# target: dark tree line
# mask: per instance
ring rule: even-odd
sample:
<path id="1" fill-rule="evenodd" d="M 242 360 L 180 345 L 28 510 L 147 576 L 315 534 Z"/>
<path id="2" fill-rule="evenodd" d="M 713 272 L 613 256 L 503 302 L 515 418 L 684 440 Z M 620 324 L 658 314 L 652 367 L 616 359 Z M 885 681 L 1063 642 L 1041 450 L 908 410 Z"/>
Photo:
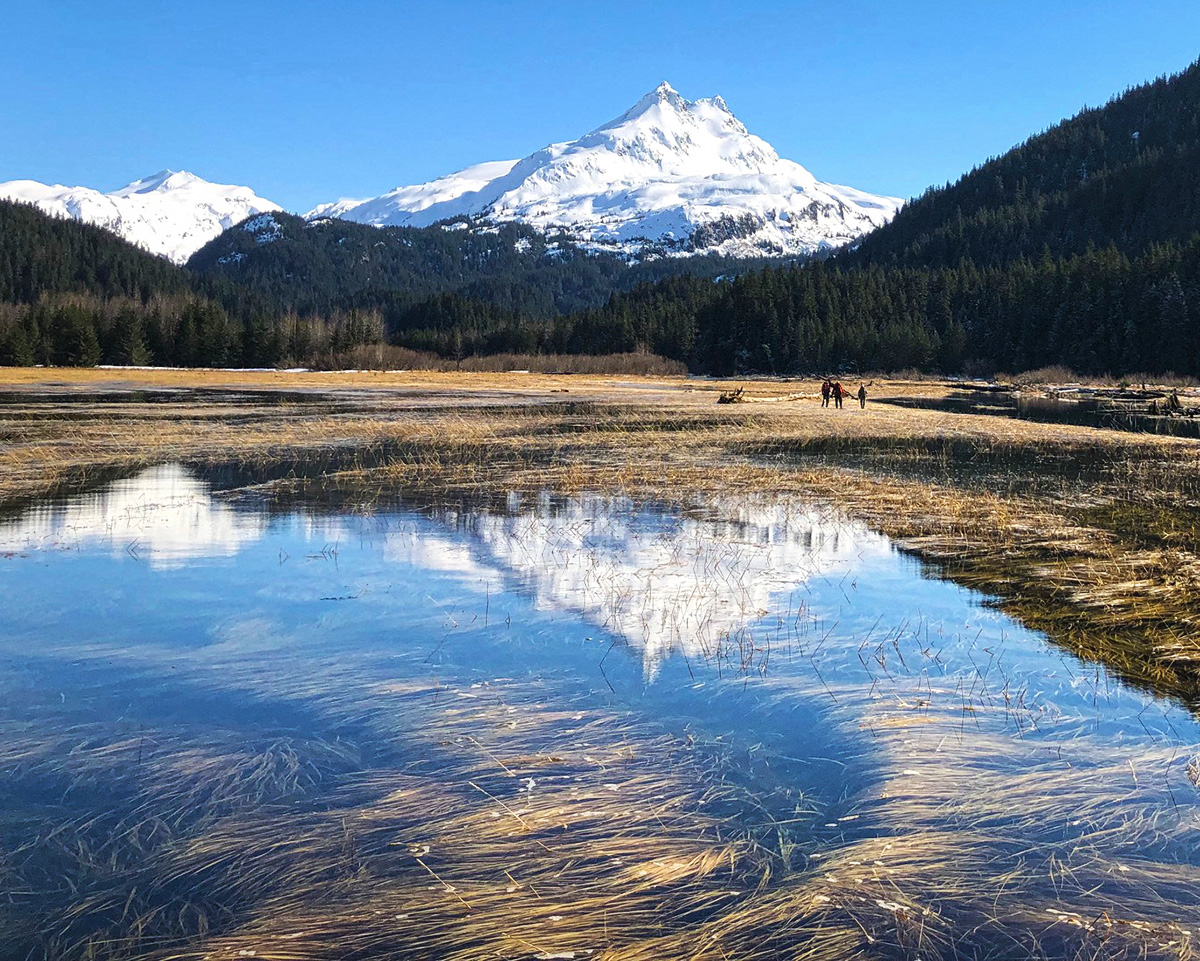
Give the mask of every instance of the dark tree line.
<path id="1" fill-rule="evenodd" d="M 96 227 L 47 216 L 33 207 L 0 202 L 0 364 L 90 364 L 94 363 L 205 366 L 335 365 L 356 346 L 389 340 L 433 348 L 450 357 L 507 350 L 536 351 L 545 322 L 570 310 L 603 304 L 615 289 L 628 289 L 637 281 L 691 270 L 707 274 L 752 266 L 707 257 L 632 265 L 612 255 L 587 253 L 565 238 L 549 238 L 523 225 L 380 229 L 341 221 L 313 224 L 279 213 L 229 229 L 197 254 L 187 270 L 150 255 Z"/>
<path id="2" fill-rule="evenodd" d="M 99 363 L 180 366 L 265 366 L 336 361 L 337 355 L 365 343 L 379 343 L 384 335 L 381 314 L 370 310 L 335 310 L 320 318 L 274 309 L 267 298 L 237 289 L 225 278 L 204 278 L 149 254 L 94 226 L 48 216 L 30 206 L 0 201 L 0 365 L 48 364 L 85 366 Z"/>
<path id="3" fill-rule="evenodd" d="M 47 216 L 32 206 L 0 200 L 0 303 L 32 303 L 45 293 L 76 292 L 94 294 L 102 297 L 125 296 L 147 299 L 156 295 L 181 293 L 193 289 L 193 280 L 176 267 L 163 259 L 151 256 L 100 228 Z"/>
<path id="4" fill-rule="evenodd" d="M 90 294 L 45 295 L 32 305 L 0 305 L 0 365 L 92 366 L 98 364 L 200 367 L 258 367 L 337 364 L 339 357 L 362 345 L 381 343 L 385 337 L 379 312 L 363 311 L 337 312 L 323 319 L 292 314 L 232 318 L 218 302 L 187 295 L 153 297 L 146 301 L 128 298 L 103 298 Z"/>
<path id="5" fill-rule="evenodd" d="M 356 346 L 385 340 L 455 358 L 487 353 L 655 353 L 687 363 L 692 369 L 722 374 L 756 371 L 785 374 L 837 369 L 1018 370 L 1063 363 L 1083 372 L 1200 373 L 1200 236 L 1187 243 L 1157 243 L 1133 258 L 1113 246 L 1067 257 L 1020 258 L 1005 266 L 980 268 L 967 260 L 950 267 L 844 267 L 838 260 L 756 271 L 726 281 L 680 276 L 611 296 L 603 307 L 558 317 L 532 318 L 481 299 L 450 292 L 383 310 L 335 310 L 321 317 L 269 310 L 237 316 L 215 299 L 187 291 L 146 296 L 42 293 L 32 304 L 0 305 L 0 364 L 153 364 L 177 366 L 253 366 L 330 364 Z"/>
<path id="6" fill-rule="evenodd" d="M 650 352 L 686 362 L 691 369 L 724 375 L 749 372 L 791 374 L 840 369 L 1017 371 L 1061 363 L 1087 373 L 1134 372 L 1200 374 L 1200 237 L 1185 245 L 1160 243 L 1133 259 L 1113 247 L 1063 259 L 1019 260 L 1007 267 L 980 269 L 969 263 L 943 268 L 844 268 L 833 262 L 753 272 L 726 283 L 681 277 L 612 297 L 606 307 L 534 324 L 515 317 L 476 317 L 468 324 L 451 319 L 471 305 L 454 305 L 442 322 L 394 331 L 395 342 L 448 355 L 503 352 L 586 353 Z"/>
<path id="7" fill-rule="evenodd" d="M 1200 236 L 1186 244 L 1158 243 L 1134 259 L 1111 247 L 1057 260 L 1047 255 L 1035 262 L 1022 258 L 1006 267 L 978 268 L 969 262 L 945 268 L 844 268 L 833 262 L 755 272 L 721 284 L 686 277 L 614 297 L 605 308 L 557 320 L 543 327 L 542 349 L 569 352 L 596 345 L 603 351 L 649 351 L 685 361 L 692 369 L 721 374 L 759 372 L 787 374 L 839 369 L 1022 370 L 1063 363 L 1085 373 L 1132 372 L 1200 374 Z"/>

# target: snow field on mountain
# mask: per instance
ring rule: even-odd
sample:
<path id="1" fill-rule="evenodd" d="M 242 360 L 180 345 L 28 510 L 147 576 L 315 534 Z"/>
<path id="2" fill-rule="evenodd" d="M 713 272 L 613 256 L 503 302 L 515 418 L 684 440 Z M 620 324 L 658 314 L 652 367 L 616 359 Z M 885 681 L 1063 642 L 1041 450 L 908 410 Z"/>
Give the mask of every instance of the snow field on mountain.
<path id="1" fill-rule="evenodd" d="M 630 258 L 714 253 L 729 256 L 805 255 L 848 244 L 894 217 L 902 201 L 820 181 L 800 164 L 780 157 L 767 142 L 749 132 L 720 97 L 687 101 L 665 82 L 613 120 L 575 140 L 548 145 L 522 159 L 480 163 L 426 183 L 401 187 L 374 198 L 323 203 L 304 215 L 310 220 L 337 218 L 379 226 L 423 226 L 464 217 L 486 222 L 520 221 L 550 233 L 564 232 L 585 248 L 612 252 Z M 211 183 L 189 173 L 165 170 L 111 192 L 18 180 L 0 184 L 0 198 L 30 203 L 55 216 L 70 217 L 102 227 L 148 250 L 181 264 L 206 243 L 244 219 L 282 209 L 247 187 Z M 259 234 L 260 244 L 280 237 L 277 227 Z"/>

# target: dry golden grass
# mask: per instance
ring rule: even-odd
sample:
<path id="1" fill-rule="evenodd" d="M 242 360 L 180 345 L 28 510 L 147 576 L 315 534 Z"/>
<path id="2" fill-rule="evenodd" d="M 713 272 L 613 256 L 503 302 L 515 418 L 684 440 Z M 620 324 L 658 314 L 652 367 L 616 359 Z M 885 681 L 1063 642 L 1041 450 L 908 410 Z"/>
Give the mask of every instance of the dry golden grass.
<path id="1" fill-rule="evenodd" d="M 682 377 L 649 378 L 620 375 L 572 374 L 558 375 L 522 372 L 451 372 L 422 370 L 402 371 L 318 371 L 133 368 L 0 368 L 0 389 L 68 389 L 72 391 L 209 388 L 276 390 L 382 389 L 401 390 L 432 388 L 442 392 L 464 391 L 547 392 L 564 385 L 594 392 L 624 381 L 638 381 L 667 388 L 691 381 Z"/>

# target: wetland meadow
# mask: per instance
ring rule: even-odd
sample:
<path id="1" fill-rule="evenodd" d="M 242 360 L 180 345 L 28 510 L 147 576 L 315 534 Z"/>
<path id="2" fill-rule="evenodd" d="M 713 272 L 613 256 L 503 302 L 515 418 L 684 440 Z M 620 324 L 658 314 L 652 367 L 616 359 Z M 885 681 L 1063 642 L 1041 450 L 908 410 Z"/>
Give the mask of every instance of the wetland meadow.
<path id="1" fill-rule="evenodd" d="M 351 373 L 7 369 L 0 381 L 0 959 L 495 959 L 1194 958 L 1200 935 L 1200 439 L 1021 415 L 935 380 L 875 380 L 866 408 L 822 409 L 818 381 L 744 381 L 743 404 L 716 404 L 729 383 L 694 378 L 508 373 Z"/>

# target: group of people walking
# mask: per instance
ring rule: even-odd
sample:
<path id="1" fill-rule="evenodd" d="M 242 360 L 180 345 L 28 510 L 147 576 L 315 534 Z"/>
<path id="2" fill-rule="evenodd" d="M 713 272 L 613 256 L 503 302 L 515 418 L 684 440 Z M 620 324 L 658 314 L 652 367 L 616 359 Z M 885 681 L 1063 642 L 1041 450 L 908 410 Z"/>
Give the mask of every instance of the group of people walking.
<path id="1" fill-rule="evenodd" d="M 851 396 L 851 392 L 838 381 L 832 381 L 826 377 L 821 387 L 822 407 L 828 407 L 831 399 L 834 401 L 835 408 L 842 408 L 844 398 Z M 866 384 L 861 384 L 856 394 L 861 408 L 865 408 L 867 396 Z"/>

